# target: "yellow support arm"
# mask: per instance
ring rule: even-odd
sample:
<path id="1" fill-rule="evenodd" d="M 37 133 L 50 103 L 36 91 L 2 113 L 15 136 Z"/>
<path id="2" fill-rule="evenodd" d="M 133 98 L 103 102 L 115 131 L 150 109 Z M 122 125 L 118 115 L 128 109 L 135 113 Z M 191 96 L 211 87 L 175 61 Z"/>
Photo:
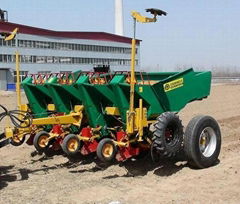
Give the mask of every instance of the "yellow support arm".
<path id="1" fill-rule="evenodd" d="M 167 15 L 168 14 L 164 11 L 158 9 L 152 8 L 148 8 L 150 9 L 146 9 L 146 12 L 150 12 L 153 16 L 153 18 L 146 17 L 135 11 L 132 11 L 131 14 L 134 20 L 134 33 L 132 41 L 131 58 L 131 70 L 130 91 L 130 96 L 129 109 L 127 112 L 127 123 L 126 132 L 129 134 L 133 134 L 136 130 L 136 126 L 139 133 L 139 138 L 140 142 L 142 140 L 143 132 L 143 127 L 145 127 L 143 123 L 143 115 L 144 113 L 143 102 L 144 101 L 140 100 L 140 106 L 138 110 L 140 110 L 140 115 L 137 115 L 137 113 L 134 107 L 134 102 L 135 82 L 135 64 L 136 44 L 136 21 L 143 23 L 147 23 L 156 22 L 157 20 L 157 16 Z"/>
<path id="2" fill-rule="evenodd" d="M 17 78 L 16 85 L 17 101 L 18 108 L 20 111 L 21 103 L 21 92 L 20 77 L 20 66 L 19 64 L 20 58 L 18 50 L 15 54 L 16 58 L 16 70 Z"/>
<path id="3" fill-rule="evenodd" d="M 19 29 L 17 28 L 15 28 L 12 33 L 4 38 L 5 41 L 13 40 L 18 32 Z"/>
<path id="4" fill-rule="evenodd" d="M 156 16 L 158 15 L 154 15 L 154 16 L 155 17 L 151 18 L 144 16 L 142 16 L 139 12 L 133 11 L 131 13 L 132 17 L 136 19 L 137 21 L 141 23 L 145 23 L 156 22 L 157 20 Z"/>
<path id="5" fill-rule="evenodd" d="M 71 124 L 75 125 L 79 127 L 81 126 L 82 118 L 83 120 L 83 114 L 82 112 L 85 106 L 79 105 L 75 108 L 79 111 L 77 112 L 73 112 L 67 115 L 59 116 L 50 116 L 52 117 L 33 119 L 32 121 L 32 125 L 52 125 L 61 124 L 59 125 Z M 29 126 L 31 127 L 23 128 L 10 128 L 12 127 L 5 128 L 5 137 L 8 138 L 13 138 L 17 133 L 17 137 L 21 138 L 25 135 L 30 133 L 33 129 L 34 126 Z M 22 107 L 23 108 L 24 108 L 23 104 Z"/>
<path id="6" fill-rule="evenodd" d="M 46 118 L 33 119 L 32 124 L 35 125 L 43 125 L 47 124 L 51 125 L 58 124 L 72 124 L 80 127 L 83 116 L 82 112 L 77 112 L 79 113 L 71 113 L 67 115 L 61 116 L 54 116 Z"/>

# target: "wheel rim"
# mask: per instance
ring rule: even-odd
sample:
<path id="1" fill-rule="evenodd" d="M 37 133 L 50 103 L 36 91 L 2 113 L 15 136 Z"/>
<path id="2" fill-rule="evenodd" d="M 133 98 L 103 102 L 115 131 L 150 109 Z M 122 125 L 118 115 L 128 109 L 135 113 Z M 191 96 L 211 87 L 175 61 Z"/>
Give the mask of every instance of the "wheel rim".
<path id="1" fill-rule="evenodd" d="M 47 145 L 48 136 L 47 135 L 43 135 L 39 137 L 38 145 L 42 148 L 45 148 Z"/>
<path id="2" fill-rule="evenodd" d="M 78 148 L 78 141 L 74 138 L 72 138 L 68 141 L 67 146 L 68 150 L 71 152 L 75 152 Z"/>
<path id="3" fill-rule="evenodd" d="M 107 158 L 111 157 L 111 156 L 113 153 L 114 149 L 112 144 L 105 144 L 103 147 L 102 152 L 103 156 Z"/>
<path id="4" fill-rule="evenodd" d="M 199 142 L 199 146 L 200 152 L 204 155 L 202 156 L 208 157 L 213 156 L 211 155 L 215 152 L 217 143 L 217 139 L 215 131 L 211 127 L 208 127 L 204 128 L 200 135 Z"/>

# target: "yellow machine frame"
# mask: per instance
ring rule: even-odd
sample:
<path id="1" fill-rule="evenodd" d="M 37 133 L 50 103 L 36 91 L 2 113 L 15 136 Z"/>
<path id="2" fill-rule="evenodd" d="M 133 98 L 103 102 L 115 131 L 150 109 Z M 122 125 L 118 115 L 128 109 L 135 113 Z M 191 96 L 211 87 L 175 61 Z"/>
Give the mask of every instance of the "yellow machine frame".
<path id="1" fill-rule="evenodd" d="M 18 128 L 17 131 L 17 138 L 22 138 L 26 135 L 31 133 L 35 131 L 35 126 L 46 125 L 46 124 L 51 125 L 55 125 L 59 124 L 61 125 L 72 124 L 77 126 L 81 126 L 81 124 L 83 117 L 83 112 L 84 106 L 80 105 L 78 105 L 74 107 L 75 112 L 71 112 L 70 114 L 61 116 L 50 116 L 52 117 L 34 119 L 32 120 L 32 124 L 30 127 L 26 128 Z M 5 134 L 6 138 L 11 138 L 15 137 L 16 133 L 15 132 L 14 133 L 15 129 L 8 127 L 6 128 L 5 129 Z M 25 108 L 27 107 L 23 106 L 21 106 Z"/>
<path id="2" fill-rule="evenodd" d="M 135 11 L 132 11 L 131 15 L 132 15 L 134 22 L 134 35 L 132 41 L 131 60 L 131 64 L 130 95 L 130 102 L 129 109 L 127 112 L 127 126 L 126 133 L 130 135 L 134 133 L 138 132 L 138 141 L 143 141 L 143 131 L 144 127 L 148 127 L 149 122 L 151 123 L 154 121 L 147 121 L 147 109 L 143 107 L 143 100 L 139 98 L 139 108 L 135 108 L 134 106 L 134 102 L 135 82 L 136 84 L 135 75 L 135 70 L 136 40 L 136 21 L 141 23 L 145 23 L 156 22 L 157 20 L 157 15 L 160 15 L 156 12 L 158 11 L 151 13 L 155 16 L 152 18 L 146 17 Z"/>

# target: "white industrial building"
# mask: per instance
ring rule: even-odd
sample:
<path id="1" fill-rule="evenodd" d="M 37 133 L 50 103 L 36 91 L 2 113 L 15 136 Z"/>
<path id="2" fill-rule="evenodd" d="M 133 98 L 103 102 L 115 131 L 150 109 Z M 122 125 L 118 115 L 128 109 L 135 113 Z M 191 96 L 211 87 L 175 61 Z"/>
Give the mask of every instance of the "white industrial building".
<path id="1" fill-rule="evenodd" d="M 131 38 L 104 32 L 80 32 L 60 31 L 56 31 L 22 25 L 8 22 L 1 18 L 0 23 L 0 32 L 12 32 L 15 28 L 19 28 L 19 32 L 14 40 L 10 41 L 4 41 L 3 36 L 0 40 L 0 90 L 6 90 L 14 88 L 15 64 L 15 52 L 19 50 L 20 56 L 20 61 L 21 77 L 31 73 L 49 73 L 64 72 L 80 70 L 92 70 L 94 66 L 109 65 L 111 70 L 129 70 L 131 55 Z M 140 40 L 137 41 L 136 58 L 136 66 L 140 67 Z"/>

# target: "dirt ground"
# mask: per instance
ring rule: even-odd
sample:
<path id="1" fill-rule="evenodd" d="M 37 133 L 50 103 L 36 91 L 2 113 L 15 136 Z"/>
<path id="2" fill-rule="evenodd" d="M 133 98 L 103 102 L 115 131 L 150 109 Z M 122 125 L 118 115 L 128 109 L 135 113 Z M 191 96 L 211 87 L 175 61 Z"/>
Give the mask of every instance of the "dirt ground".
<path id="1" fill-rule="evenodd" d="M 80 157 L 72 161 L 60 154 L 47 157 L 40 155 L 31 158 L 31 152 L 35 149 L 31 146 L 24 145 L 19 147 L 9 146 L 0 149 L 0 203 L 90 203 L 104 203 L 121 204 L 128 203 L 132 204 L 143 203 L 240 203 L 240 93 L 240 85 L 228 84 L 221 84 L 212 86 L 211 96 L 207 99 L 187 105 L 180 114 L 185 126 L 190 119 L 195 115 L 200 114 L 205 114 L 210 115 L 217 119 L 221 127 L 222 135 L 222 148 L 218 164 L 210 168 L 199 170 L 190 168 L 186 161 L 173 161 L 169 162 L 163 161 L 157 164 L 153 164 L 148 156 L 139 160 L 129 160 L 123 163 L 118 163 L 104 168 L 96 159 L 94 154 L 87 157 Z M 0 92 L 0 104 L 6 105 L 10 108 L 16 107 L 14 94 Z"/>

